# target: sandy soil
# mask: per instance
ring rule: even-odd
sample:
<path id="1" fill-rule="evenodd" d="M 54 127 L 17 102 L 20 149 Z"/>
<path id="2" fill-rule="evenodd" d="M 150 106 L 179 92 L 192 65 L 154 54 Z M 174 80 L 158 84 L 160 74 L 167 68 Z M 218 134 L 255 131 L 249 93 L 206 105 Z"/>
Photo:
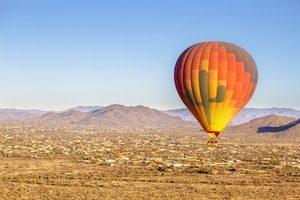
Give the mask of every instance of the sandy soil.
<path id="1" fill-rule="evenodd" d="M 0 152 L 0 199 L 153 199 L 300 199 L 300 157 L 298 144 L 255 144 L 221 143 L 217 149 L 209 149 L 202 138 L 194 138 L 194 134 L 145 134 L 113 134 L 75 135 L 62 133 L 57 135 L 40 133 L 36 134 L 5 133 L 1 135 Z"/>

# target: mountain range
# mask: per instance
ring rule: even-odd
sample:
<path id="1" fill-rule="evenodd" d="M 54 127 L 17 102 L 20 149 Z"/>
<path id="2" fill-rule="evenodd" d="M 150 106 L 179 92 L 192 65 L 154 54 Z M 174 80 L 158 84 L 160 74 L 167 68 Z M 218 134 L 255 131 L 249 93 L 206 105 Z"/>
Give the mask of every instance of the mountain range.
<path id="1" fill-rule="evenodd" d="M 125 106 L 116 104 L 104 107 L 97 106 L 87 107 L 82 106 L 70 109 L 60 112 L 47 112 L 42 114 L 38 114 L 32 117 L 32 115 L 30 112 L 29 114 L 27 122 L 34 124 L 42 124 L 56 126 L 87 126 L 105 128 L 134 128 L 157 127 L 173 127 L 190 126 L 191 124 L 182 120 L 178 117 L 174 117 L 167 114 L 158 110 L 149 108 L 144 106 Z"/>
<path id="2" fill-rule="evenodd" d="M 79 106 L 59 112 L 51 112 L 39 110 L 0 109 L 0 122 L 18 122 L 34 124 L 42 124 L 54 126 L 86 126 L 110 128 L 117 128 L 121 127 L 132 128 L 159 127 L 194 127 L 199 128 L 199 124 L 195 123 L 195 119 L 187 109 L 182 109 L 162 111 L 142 106 L 125 106 L 114 104 L 116 105 L 104 106 Z M 299 127 L 300 111 L 292 109 L 282 108 L 259 109 L 249 108 L 245 108 L 231 123 L 232 126 L 227 128 L 224 132 L 229 130 L 234 133 L 236 132 L 251 133 L 271 133 L 286 132 L 291 130 L 295 133 L 292 134 L 299 134 Z"/>

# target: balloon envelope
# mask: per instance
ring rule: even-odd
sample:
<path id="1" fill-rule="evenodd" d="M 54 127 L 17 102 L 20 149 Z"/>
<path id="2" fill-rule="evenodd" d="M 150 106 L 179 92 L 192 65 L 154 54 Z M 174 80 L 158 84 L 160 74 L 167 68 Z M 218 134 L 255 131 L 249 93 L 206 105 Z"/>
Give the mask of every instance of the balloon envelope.
<path id="1" fill-rule="evenodd" d="M 180 97 L 184 103 L 211 138 L 217 137 L 220 133 L 237 113 L 245 106 L 252 96 L 256 87 L 258 77 L 256 65 L 250 54 L 244 49 L 234 44 L 223 42 L 203 42 L 192 46 L 187 49 L 181 54 L 176 63 L 174 76 L 176 88 Z"/>

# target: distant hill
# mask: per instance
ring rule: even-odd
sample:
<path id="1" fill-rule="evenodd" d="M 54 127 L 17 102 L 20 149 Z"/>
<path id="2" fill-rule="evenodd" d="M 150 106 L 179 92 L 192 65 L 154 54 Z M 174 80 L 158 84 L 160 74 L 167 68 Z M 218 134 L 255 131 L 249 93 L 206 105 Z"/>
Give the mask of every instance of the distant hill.
<path id="1" fill-rule="evenodd" d="M 267 143 L 269 138 L 270 140 L 275 139 L 288 140 L 294 142 L 300 142 L 300 119 L 297 119 L 289 117 L 274 115 L 267 115 L 269 116 L 260 117 L 243 124 L 226 128 L 222 134 L 226 137 L 234 139 L 236 138 L 246 140 L 244 141 L 251 140 L 258 140 L 262 139 L 266 140 Z"/>
<path id="2" fill-rule="evenodd" d="M 296 119 L 299 119 L 300 117 L 300 111 L 298 110 L 287 108 L 272 108 L 260 109 L 250 108 L 246 108 L 240 112 L 232 122 L 231 124 L 234 125 L 242 124 L 256 118 L 262 117 L 270 115 L 274 115 L 288 117 Z"/>
<path id="3" fill-rule="evenodd" d="M 50 112 L 40 116 L 33 119 L 33 122 L 36 122 L 49 125 L 63 126 L 75 124 L 80 120 L 86 117 L 87 117 L 88 114 L 84 112 L 82 112 L 75 110 L 71 110 L 63 112 L 60 113 Z"/>
<path id="4" fill-rule="evenodd" d="M 34 117 L 36 117 L 42 115 L 46 113 L 46 111 L 36 110 L 30 110 L 12 109 L 0 109 L 0 121 L 26 121 Z"/>
<path id="5" fill-rule="evenodd" d="M 182 120 L 191 122 L 195 123 L 197 122 L 195 118 L 188 109 L 184 108 L 180 109 L 178 109 L 170 110 L 162 111 L 165 113 L 171 116 L 175 116 L 181 118 Z"/>
<path id="6" fill-rule="evenodd" d="M 246 123 L 236 126 L 234 127 L 237 129 L 241 129 L 245 132 L 259 132 L 259 129 L 259 128 L 264 127 L 279 127 L 284 126 L 292 122 L 296 121 L 296 119 L 294 118 L 282 116 L 274 115 L 267 115 L 269 116 L 260 117 L 252 120 Z M 265 131 L 260 131 L 261 132 L 269 132 L 266 128 Z"/>
<path id="7" fill-rule="evenodd" d="M 297 119 L 299 119 L 300 117 L 300 111 L 298 110 L 287 108 L 269 108 L 263 109 L 249 108 L 245 108 L 233 119 L 230 125 L 235 126 L 241 124 L 246 123 L 254 119 L 270 115 L 274 115 L 290 117 Z M 174 110 L 170 110 L 164 111 L 166 113 L 172 116 L 175 116 L 179 117 L 185 121 L 196 122 L 196 121 L 192 114 L 186 109 L 178 109 Z"/>
<path id="8" fill-rule="evenodd" d="M 84 112 L 88 112 L 99 109 L 104 108 L 104 106 L 100 106 L 94 105 L 96 106 L 78 106 L 67 110 L 74 110 Z"/>
<path id="9" fill-rule="evenodd" d="M 88 126 L 110 128 L 126 127 L 131 128 L 156 127 L 170 127 L 189 126 L 189 123 L 185 122 L 179 118 L 170 116 L 158 110 L 153 109 L 143 106 L 133 106 L 113 105 L 109 106 L 92 110 L 89 112 L 83 112 L 76 110 L 69 110 L 64 112 L 58 113 L 50 112 L 33 119 L 33 122 L 46 124 L 51 125 L 66 126 L 71 125 Z"/>

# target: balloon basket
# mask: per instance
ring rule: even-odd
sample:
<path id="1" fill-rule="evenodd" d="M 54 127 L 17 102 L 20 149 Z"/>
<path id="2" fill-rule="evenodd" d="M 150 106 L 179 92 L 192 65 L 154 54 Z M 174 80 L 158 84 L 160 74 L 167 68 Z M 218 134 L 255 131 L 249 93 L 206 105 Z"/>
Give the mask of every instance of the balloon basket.
<path id="1" fill-rule="evenodd" d="M 211 148 L 217 148 L 218 146 L 218 141 L 214 139 L 211 139 L 207 142 L 207 146 Z"/>

